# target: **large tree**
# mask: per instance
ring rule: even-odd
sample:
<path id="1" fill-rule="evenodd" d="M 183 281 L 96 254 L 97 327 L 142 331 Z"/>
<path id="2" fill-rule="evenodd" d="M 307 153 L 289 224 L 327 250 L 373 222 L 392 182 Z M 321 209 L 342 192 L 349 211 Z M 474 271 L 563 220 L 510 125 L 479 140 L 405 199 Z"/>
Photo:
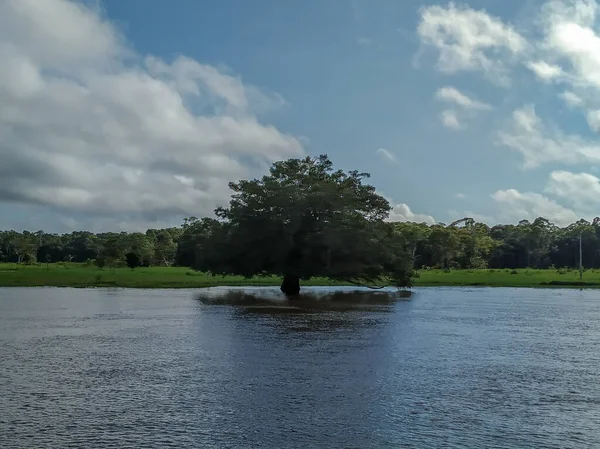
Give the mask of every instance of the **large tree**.
<path id="1" fill-rule="evenodd" d="M 316 158 L 292 159 L 274 163 L 268 175 L 258 179 L 230 183 L 233 194 L 228 208 L 216 209 L 217 219 L 204 219 L 196 226 L 195 233 L 198 238 L 195 268 L 216 275 L 242 275 L 246 277 L 261 275 L 277 275 L 283 278 L 281 289 L 285 294 L 294 295 L 300 291 L 300 282 L 316 276 L 363 285 L 379 286 L 385 284 L 401 287 L 410 286 L 412 274 L 412 260 L 402 235 L 396 232 L 393 225 L 384 221 L 388 217 L 390 206 L 387 200 L 376 193 L 373 187 L 362 182 L 370 175 L 353 171 L 334 170 L 328 156 L 323 155 Z"/>

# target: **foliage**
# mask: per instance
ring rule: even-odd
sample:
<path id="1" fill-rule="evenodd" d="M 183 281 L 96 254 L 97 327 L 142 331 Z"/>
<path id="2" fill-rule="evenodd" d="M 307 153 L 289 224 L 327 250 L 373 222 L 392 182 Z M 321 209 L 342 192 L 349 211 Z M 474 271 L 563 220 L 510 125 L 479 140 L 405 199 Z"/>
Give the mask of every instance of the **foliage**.
<path id="1" fill-rule="evenodd" d="M 195 235 L 197 255 L 194 268 L 220 275 L 241 275 L 247 277 L 259 275 L 276 275 L 285 278 L 281 288 L 288 293 L 296 293 L 299 288 L 299 279 L 306 280 L 319 276 L 339 281 L 374 284 L 386 282 L 396 286 L 410 286 L 412 268 L 402 235 L 396 232 L 393 225 L 384 221 L 389 214 L 390 204 L 375 192 L 375 188 L 362 182 L 370 175 L 353 171 L 334 170 L 330 160 L 324 155 L 317 158 L 292 159 L 274 163 L 268 174 L 260 179 L 246 180 L 230 184 L 233 194 L 228 208 L 220 208 L 216 210 L 217 219 L 204 219 L 191 224 L 189 232 Z"/>
<path id="2" fill-rule="evenodd" d="M 579 261 L 579 235 L 582 235 L 583 265 L 588 268 L 600 268 L 600 219 L 592 222 L 581 220 L 563 228 L 557 227 L 548 220 L 541 217 L 531 222 L 524 220 L 516 224 L 501 224 L 490 227 L 482 223 L 464 221 L 451 225 L 402 222 L 393 224 L 396 233 L 400 235 L 408 256 L 413 259 L 415 268 L 432 267 L 455 269 L 492 268 L 508 268 L 512 269 L 561 267 L 577 268 Z M 52 263 L 68 261 L 80 263 L 92 260 L 101 265 L 125 265 L 125 254 L 131 251 L 137 253 L 145 266 L 191 266 L 196 264 L 196 257 L 209 250 L 206 241 L 207 233 L 216 232 L 223 222 L 213 219 L 199 219 L 191 217 L 181 227 L 158 230 L 149 230 L 145 233 L 95 233 L 79 231 L 61 235 L 45 233 L 41 231 L 33 232 L 0 231 L 0 262 L 25 263 L 47 262 Z M 106 256 L 112 252 L 114 259 L 107 261 Z M 199 246 L 203 241 L 205 246 L 199 253 Z"/>
<path id="3" fill-rule="evenodd" d="M 142 266 L 142 260 L 138 254 L 132 251 L 126 253 L 125 256 L 126 263 L 129 268 L 133 270 L 134 269 L 139 267 Z"/>
<path id="4" fill-rule="evenodd" d="M 600 220 L 595 220 L 591 223 L 584 220 L 580 220 L 564 228 L 558 227 L 545 218 L 540 217 L 531 222 L 523 220 L 516 224 L 499 224 L 491 227 L 468 218 L 461 219 L 447 226 L 441 223 L 430 225 L 423 223 L 396 223 L 396 230 L 404 235 L 410 248 L 415 248 L 414 261 L 416 268 L 427 267 L 446 269 L 503 268 L 517 269 L 528 268 L 548 268 L 552 266 L 577 268 L 579 261 L 579 236 L 582 236 L 582 250 L 583 266 L 589 268 L 600 268 Z"/>
<path id="5" fill-rule="evenodd" d="M 182 232 L 180 228 L 168 228 L 159 230 L 150 229 L 144 233 L 111 232 L 95 234 L 85 231 L 79 231 L 61 235 L 47 233 L 40 231 L 33 233 L 26 231 L 19 233 L 15 231 L 0 231 L 0 262 L 33 263 L 40 261 L 48 263 L 65 262 L 80 263 L 93 260 L 98 267 L 108 266 L 112 268 L 125 264 L 125 255 L 130 252 L 139 257 L 142 266 L 165 266 L 172 265 L 175 261 L 175 254 L 177 250 L 177 242 Z"/>

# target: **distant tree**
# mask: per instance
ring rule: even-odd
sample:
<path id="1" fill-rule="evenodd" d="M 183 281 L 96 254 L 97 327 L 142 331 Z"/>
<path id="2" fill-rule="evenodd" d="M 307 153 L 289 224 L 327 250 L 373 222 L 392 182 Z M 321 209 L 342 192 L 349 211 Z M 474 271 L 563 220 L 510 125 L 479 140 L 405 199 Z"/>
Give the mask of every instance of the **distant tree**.
<path id="1" fill-rule="evenodd" d="M 142 266 L 142 261 L 138 254 L 134 252 L 131 251 L 125 254 L 125 258 L 127 266 L 133 270 L 134 269 L 138 267 Z"/>
<path id="2" fill-rule="evenodd" d="M 37 235 L 27 231 L 22 232 L 24 233 L 14 233 L 11 243 L 14 254 L 16 254 L 18 263 L 37 263 L 37 252 L 39 241 Z"/>
<path id="3" fill-rule="evenodd" d="M 102 236 L 105 237 L 103 246 L 98 258 L 103 263 L 113 269 L 118 266 L 123 264 L 125 253 L 125 246 L 124 235 L 111 233 L 107 236 Z"/>
<path id="4" fill-rule="evenodd" d="M 452 259 L 456 256 L 458 245 L 458 237 L 456 228 L 451 227 L 447 227 L 443 224 L 437 224 L 432 226 L 428 241 L 433 259 L 433 265 L 448 270 L 450 269 Z"/>
<path id="5" fill-rule="evenodd" d="M 147 266 L 152 265 L 155 245 L 154 239 L 146 234 L 142 233 L 132 233 L 119 238 L 121 247 L 125 254 L 128 252 L 133 252 L 140 260 L 141 266 Z"/>
<path id="6" fill-rule="evenodd" d="M 177 245 L 174 241 L 170 233 L 166 230 L 161 230 L 156 233 L 155 238 L 153 260 L 155 265 L 169 266 L 173 264 L 177 250 Z"/>
<path id="7" fill-rule="evenodd" d="M 197 253 L 194 268 L 217 275 L 241 275 L 248 277 L 259 275 L 277 275 L 283 277 L 281 289 L 285 294 L 294 295 L 300 291 L 300 281 L 319 276 L 352 283 L 378 285 L 384 283 L 400 287 L 411 285 L 412 261 L 403 237 L 396 232 L 393 225 L 384 221 L 388 217 L 390 206 L 387 200 L 376 193 L 374 187 L 363 183 L 368 173 L 335 171 L 328 157 L 324 155 L 317 158 L 291 159 L 273 164 L 268 175 L 260 179 L 229 184 L 234 193 L 228 208 L 219 208 L 216 212 L 218 220 L 204 219 L 197 225 L 195 245 Z"/>
<path id="8" fill-rule="evenodd" d="M 406 242 L 406 248 L 413 261 L 413 267 L 418 266 L 421 261 L 419 260 L 418 253 L 419 248 L 427 241 L 430 233 L 430 229 L 428 225 L 424 223 L 402 222 L 398 222 L 394 224 L 396 232 L 403 236 Z"/>
<path id="9" fill-rule="evenodd" d="M 96 259 L 95 260 L 95 264 L 98 268 L 102 270 L 105 268 L 107 260 L 105 259 L 107 258 L 101 255 Z"/>
<path id="10" fill-rule="evenodd" d="M 184 223 L 182 227 L 182 232 L 177 244 L 175 256 L 175 263 L 180 266 L 196 266 L 197 247 L 200 241 L 206 242 L 207 234 L 206 234 L 212 226 L 214 219 L 206 218 L 200 220 L 194 217 L 184 219 Z"/>

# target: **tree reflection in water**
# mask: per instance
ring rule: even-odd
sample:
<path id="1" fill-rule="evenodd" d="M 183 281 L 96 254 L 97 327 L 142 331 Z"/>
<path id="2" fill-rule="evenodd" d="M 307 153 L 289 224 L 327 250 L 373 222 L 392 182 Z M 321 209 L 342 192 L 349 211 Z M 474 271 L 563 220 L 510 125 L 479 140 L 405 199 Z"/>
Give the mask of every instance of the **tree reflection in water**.
<path id="1" fill-rule="evenodd" d="M 257 319 L 264 319 L 284 327 L 286 331 L 299 332 L 328 332 L 345 328 L 361 328 L 373 326 L 382 319 L 380 313 L 392 312 L 396 303 L 410 299 L 411 292 L 388 289 L 379 290 L 326 288 L 307 288 L 295 299 L 288 299 L 276 288 L 232 288 L 220 287 L 205 290 L 196 298 L 205 305 L 236 307 L 236 317 L 248 319 L 249 315 Z M 368 312 L 376 312 L 372 316 Z"/>

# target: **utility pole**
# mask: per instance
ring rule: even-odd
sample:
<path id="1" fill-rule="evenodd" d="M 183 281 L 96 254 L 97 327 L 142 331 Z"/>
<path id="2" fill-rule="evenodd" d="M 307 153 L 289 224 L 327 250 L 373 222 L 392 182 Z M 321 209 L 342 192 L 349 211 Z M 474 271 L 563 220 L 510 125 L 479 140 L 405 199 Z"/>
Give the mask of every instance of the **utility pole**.
<path id="1" fill-rule="evenodd" d="M 582 279 L 583 270 L 582 261 L 582 234 L 580 231 L 579 240 L 579 270 L 580 282 Z"/>

